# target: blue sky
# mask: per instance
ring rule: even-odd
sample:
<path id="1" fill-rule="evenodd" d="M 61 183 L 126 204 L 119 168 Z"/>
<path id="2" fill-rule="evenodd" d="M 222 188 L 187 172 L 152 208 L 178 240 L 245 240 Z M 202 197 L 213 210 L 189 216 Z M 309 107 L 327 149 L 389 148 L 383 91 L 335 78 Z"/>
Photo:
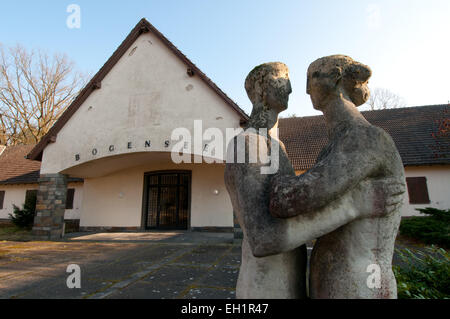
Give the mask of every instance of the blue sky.
<path id="1" fill-rule="evenodd" d="M 371 88 L 382 87 L 390 90 L 404 98 L 408 106 L 447 103 L 450 99 L 450 0 L 408 0 L 372 1 L 357 0 L 327 1 L 322 0 L 312 1 L 290 0 L 270 1 L 258 0 L 202 0 L 92 1 L 76 0 L 3 1 L 0 22 L 0 42 L 7 46 L 12 46 L 18 43 L 30 48 L 39 48 L 47 51 L 67 53 L 80 70 L 95 74 L 141 18 L 146 18 L 249 114 L 251 105 L 246 95 L 243 83 L 248 72 L 258 64 L 271 61 L 281 61 L 289 66 L 293 92 L 290 99 L 290 105 L 285 114 L 295 113 L 300 116 L 317 114 L 305 92 L 307 66 L 318 57 L 334 54 L 345 54 L 372 67 L 373 76 L 369 84 Z M 81 9 L 81 29 L 69 29 L 66 25 L 67 14 L 66 9 L 69 4 L 78 4 Z"/>

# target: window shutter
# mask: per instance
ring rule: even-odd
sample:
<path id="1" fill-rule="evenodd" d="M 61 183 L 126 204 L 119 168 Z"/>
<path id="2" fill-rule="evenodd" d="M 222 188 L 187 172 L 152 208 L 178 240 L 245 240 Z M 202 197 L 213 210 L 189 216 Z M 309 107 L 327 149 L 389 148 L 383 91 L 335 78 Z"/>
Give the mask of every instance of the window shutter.
<path id="1" fill-rule="evenodd" d="M 426 178 L 427 177 L 407 177 L 406 179 L 410 204 L 429 204 L 430 202 L 427 185 Z"/>
<path id="2" fill-rule="evenodd" d="M 4 209 L 3 208 L 4 203 L 5 191 L 0 191 L 0 209 Z"/>
<path id="3" fill-rule="evenodd" d="M 73 209 L 74 196 L 75 190 L 76 189 L 67 189 L 66 202 L 66 209 Z"/>

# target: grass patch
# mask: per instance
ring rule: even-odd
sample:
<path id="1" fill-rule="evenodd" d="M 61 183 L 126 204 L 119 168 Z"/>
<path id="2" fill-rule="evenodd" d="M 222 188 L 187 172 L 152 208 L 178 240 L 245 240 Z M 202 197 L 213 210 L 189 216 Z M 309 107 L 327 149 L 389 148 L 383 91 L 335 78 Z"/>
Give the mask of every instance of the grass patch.
<path id="1" fill-rule="evenodd" d="M 32 237 L 31 230 L 19 228 L 19 227 L 12 225 L 10 226 L 6 226 L 0 227 L 0 241 L 28 241 L 32 240 Z"/>

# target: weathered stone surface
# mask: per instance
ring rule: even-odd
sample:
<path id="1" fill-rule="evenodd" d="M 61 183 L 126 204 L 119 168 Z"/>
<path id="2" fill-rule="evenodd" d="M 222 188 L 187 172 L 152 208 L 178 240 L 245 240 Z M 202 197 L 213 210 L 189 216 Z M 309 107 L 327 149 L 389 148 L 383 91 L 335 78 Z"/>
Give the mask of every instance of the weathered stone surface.
<path id="1" fill-rule="evenodd" d="M 404 189 L 404 176 L 400 158 L 390 137 L 380 129 L 370 126 L 355 108 L 355 103 L 361 105 L 368 96 L 366 83 L 371 70 L 360 64 L 346 65 L 347 57 L 335 61 L 329 76 L 320 72 L 320 68 L 314 69 L 308 78 L 308 91 L 312 96 L 314 107 L 323 110 L 328 123 L 331 136 L 341 137 L 323 151 L 317 165 L 301 177 L 296 177 L 283 146 L 275 134 L 278 113 L 286 109 L 291 89 L 287 67 L 280 63 L 268 63 L 255 68 L 246 79 L 246 90 L 253 104 L 253 111 L 247 128 L 256 129 L 239 134 L 228 148 L 228 159 L 235 159 L 226 163 L 225 182 L 237 217 L 243 231 L 242 260 L 236 292 L 237 298 L 305 298 L 306 242 L 334 231 L 345 224 L 357 225 L 364 221 L 364 226 L 358 226 L 347 248 L 337 247 L 321 253 L 318 244 L 316 251 L 320 257 L 314 257 L 314 270 L 311 281 L 311 297 L 366 297 L 395 296 L 392 286 L 392 272 L 385 261 L 392 257 L 393 240 L 398 227 L 399 216 L 398 211 Z M 266 146 L 269 154 L 275 146 L 280 148 L 278 161 L 279 169 L 275 175 L 262 175 L 260 169 L 266 164 L 259 156 L 255 163 L 248 159 L 256 146 L 251 140 L 256 140 Z M 362 286 L 362 273 L 366 281 L 369 274 L 365 272 L 368 261 L 379 264 L 384 274 L 383 288 L 374 292 Z M 349 266 L 339 260 L 343 255 L 348 262 L 354 257 L 358 261 Z M 245 152 L 245 163 L 237 163 L 238 152 Z M 269 137 L 262 135 L 257 131 L 262 128 L 271 132 Z M 326 270 L 340 264 L 341 273 Z M 377 241 L 381 237 L 386 237 L 380 248 Z M 329 112 L 324 111 L 326 105 L 332 105 Z M 325 288 L 317 286 L 325 282 L 329 286 Z M 362 141 L 358 141 L 359 134 L 365 134 Z M 337 281 L 332 287 L 328 279 Z M 370 257 L 359 251 L 371 252 Z M 241 144 L 237 141 L 243 138 L 246 143 Z M 336 259 L 331 261 L 330 252 Z M 352 284 L 343 285 L 344 281 Z M 379 259 L 368 258 L 374 256 Z"/>
<path id="2" fill-rule="evenodd" d="M 38 238 L 47 240 L 56 239 L 61 239 L 63 228 L 66 198 L 67 186 L 67 176 L 62 174 L 47 174 L 41 176 L 39 179 L 39 187 L 37 196 L 36 215 L 34 220 L 33 235 Z"/>
<path id="3" fill-rule="evenodd" d="M 236 293 L 236 298 L 304 298 L 306 294 L 306 247 L 277 251 L 276 255 L 259 258 L 254 256 L 255 243 L 260 239 L 278 243 L 283 241 L 280 237 L 285 230 L 285 226 L 270 216 L 269 207 L 270 182 L 273 175 L 261 175 L 260 167 L 266 165 L 260 162 L 254 163 L 238 163 L 227 163 L 225 171 L 225 181 L 227 189 L 230 195 L 235 213 L 243 232 L 242 253 L 242 260 L 237 284 Z M 252 70 L 246 79 L 245 86 L 249 97 L 253 105 L 253 109 L 248 127 L 257 130 L 265 128 L 269 130 L 275 127 L 278 119 L 278 113 L 286 109 L 291 90 L 287 67 L 281 63 L 268 63 L 259 66 Z M 244 152 L 247 159 L 249 154 L 249 142 L 250 138 L 266 139 L 257 132 L 252 133 L 248 131 L 242 135 L 245 139 L 244 149 L 240 148 L 236 137 L 234 141 L 236 148 L 234 153 L 235 157 L 240 152 Z M 279 169 L 285 174 L 296 175 L 284 151 L 281 155 Z M 268 141 L 263 140 L 264 144 Z"/>
<path id="4" fill-rule="evenodd" d="M 315 298 L 397 298 L 396 283 L 392 271 L 392 259 L 395 240 L 401 216 L 399 210 L 405 189 L 404 170 L 400 156 L 390 136 L 383 129 L 370 125 L 355 107 L 364 104 L 370 95 L 367 83 L 372 71 L 368 67 L 345 56 L 338 55 L 319 59 L 311 64 L 308 70 L 307 92 L 310 96 L 315 109 L 323 111 L 326 121 L 330 142 L 321 152 L 315 166 L 304 174 L 297 177 L 278 175 L 273 180 L 270 203 L 270 210 L 273 216 L 284 218 L 304 216 L 317 222 L 311 224 L 309 232 L 319 237 L 313 250 L 311 259 L 310 286 L 310 297 Z M 367 280 L 371 273 L 367 273 L 369 265 L 376 265 L 380 271 L 380 287 L 369 287 Z M 335 211 L 326 218 L 317 218 L 328 210 Z"/>

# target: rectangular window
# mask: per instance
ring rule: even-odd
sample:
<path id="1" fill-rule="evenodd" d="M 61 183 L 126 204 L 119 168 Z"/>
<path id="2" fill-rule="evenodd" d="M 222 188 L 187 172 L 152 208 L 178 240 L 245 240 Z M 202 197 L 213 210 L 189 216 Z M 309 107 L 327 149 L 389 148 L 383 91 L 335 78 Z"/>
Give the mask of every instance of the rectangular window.
<path id="1" fill-rule="evenodd" d="M 427 185 L 426 177 L 407 177 L 406 179 L 410 204 L 429 204 L 430 202 Z"/>
<path id="2" fill-rule="evenodd" d="M 4 203 L 5 191 L 0 191 L 0 209 L 4 209 L 3 208 Z"/>
<path id="3" fill-rule="evenodd" d="M 73 209 L 74 196 L 75 190 L 76 189 L 67 189 L 66 202 L 66 209 Z"/>

